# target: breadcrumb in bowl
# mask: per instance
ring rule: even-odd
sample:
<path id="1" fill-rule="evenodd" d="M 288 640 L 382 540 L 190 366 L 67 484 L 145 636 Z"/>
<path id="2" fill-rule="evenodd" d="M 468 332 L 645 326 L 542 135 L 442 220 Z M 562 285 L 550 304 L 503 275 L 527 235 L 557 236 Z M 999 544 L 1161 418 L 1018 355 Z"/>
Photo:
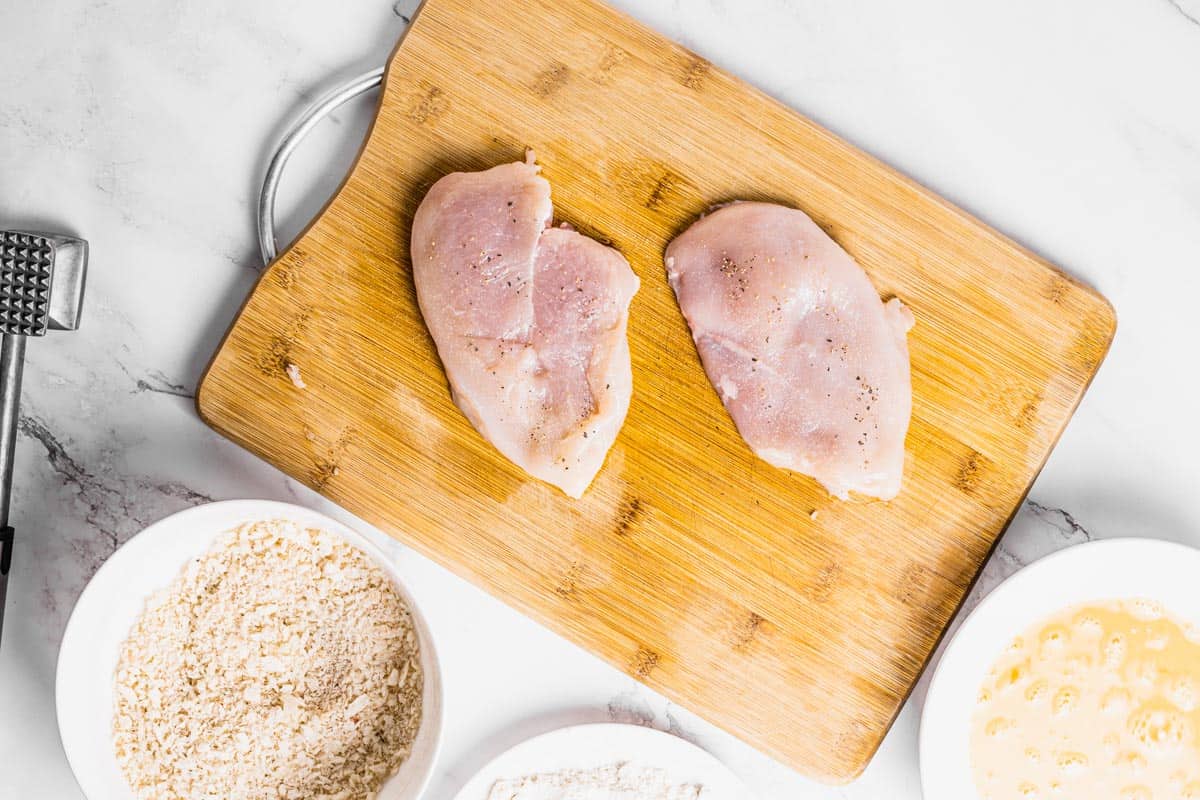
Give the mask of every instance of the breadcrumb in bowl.
<path id="1" fill-rule="evenodd" d="M 98 572 L 80 598 L 68 624 L 60 652 L 56 688 L 59 725 L 68 760 L 84 793 L 92 798 L 268 797 L 416 799 L 425 788 L 441 745 L 442 685 L 435 648 L 426 622 L 390 559 L 364 536 L 324 515 L 293 505 L 263 501 L 230 501 L 195 507 L 154 524 L 122 546 Z M 254 575 L 254 567 L 277 562 L 291 564 L 282 574 Z M 237 647 L 214 646 L 210 638 L 230 636 Z M 189 642 L 180 625 L 207 635 Z"/>

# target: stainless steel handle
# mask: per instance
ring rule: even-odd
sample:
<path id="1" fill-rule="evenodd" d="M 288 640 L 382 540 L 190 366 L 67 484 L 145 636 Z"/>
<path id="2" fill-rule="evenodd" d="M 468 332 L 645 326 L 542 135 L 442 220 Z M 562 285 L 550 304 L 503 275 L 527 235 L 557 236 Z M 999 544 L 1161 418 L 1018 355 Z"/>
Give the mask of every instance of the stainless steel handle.
<path id="1" fill-rule="evenodd" d="M 350 100 L 382 84 L 385 68 L 381 67 L 350 80 L 330 91 L 296 118 L 286 130 L 270 160 L 260 195 L 258 209 L 258 230 L 261 253 L 264 265 L 269 265 L 277 257 L 277 244 L 275 239 L 274 218 L 275 199 L 284 167 L 292 154 L 309 132 L 321 121 L 336 109 Z"/>
<path id="2" fill-rule="evenodd" d="M 13 472 L 23 366 L 26 346 L 26 336 L 4 335 L 0 344 L 0 528 L 8 527 Z"/>
<path id="3" fill-rule="evenodd" d="M 27 337 L 15 335 L 4 335 L 0 344 L 0 637 L 3 630 L 4 607 L 13 548 L 13 529 L 8 526 L 23 365 Z"/>

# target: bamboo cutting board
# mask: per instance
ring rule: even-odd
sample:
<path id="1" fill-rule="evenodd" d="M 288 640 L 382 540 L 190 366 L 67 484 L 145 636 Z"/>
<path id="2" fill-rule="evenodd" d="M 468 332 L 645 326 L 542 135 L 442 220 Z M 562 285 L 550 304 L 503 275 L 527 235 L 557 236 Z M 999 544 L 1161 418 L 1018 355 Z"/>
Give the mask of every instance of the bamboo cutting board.
<path id="1" fill-rule="evenodd" d="M 391 59 L 376 121 L 352 173 L 320 217 L 264 275 L 211 364 L 199 392 L 198 407 L 206 423 L 340 504 L 675 700 L 810 776 L 836 783 L 864 769 L 1004 527 L 1021 502 L 1108 348 L 1116 322 L 1105 300 L 966 214 L 703 60 L 593 0 L 530 0 L 519 7 L 479 0 L 427 0 Z M 629 314 L 635 390 L 627 422 L 594 485 L 579 502 L 523 475 L 480 438 L 455 407 L 416 304 L 407 254 L 410 218 L 428 186 L 448 171 L 480 169 L 521 157 L 532 146 L 551 184 L 557 217 L 621 249 L 643 282 Z M 835 501 L 810 479 L 773 468 L 751 456 L 706 378 L 660 262 L 665 244 L 712 204 L 737 198 L 774 200 L 803 209 L 863 265 L 883 296 L 900 296 L 916 314 L 911 346 L 914 401 L 903 492 L 894 502 Z M 297 365 L 308 388 L 297 389 L 284 371 Z"/>

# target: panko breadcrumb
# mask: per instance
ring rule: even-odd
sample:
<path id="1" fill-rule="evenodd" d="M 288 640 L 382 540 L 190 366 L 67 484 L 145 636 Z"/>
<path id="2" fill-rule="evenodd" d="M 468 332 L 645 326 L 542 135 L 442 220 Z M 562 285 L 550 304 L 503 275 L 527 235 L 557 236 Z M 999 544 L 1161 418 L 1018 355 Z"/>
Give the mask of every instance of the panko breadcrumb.
<path id="1" fill-rule="evenodd" d="M 192 561 L 167 589 L 152 598 L 123 645 L 116 674 L 113 732 L 117 761 L 140 800 L 256 800 L 260 798 L 355 800 L 371 798 L 408 755 L 420 724 L 423 679 L 411 614 L 386 574 L 361 551 L 328 532 L 278 520 L 249 524 L 220 537 L 209 552 Z"/>

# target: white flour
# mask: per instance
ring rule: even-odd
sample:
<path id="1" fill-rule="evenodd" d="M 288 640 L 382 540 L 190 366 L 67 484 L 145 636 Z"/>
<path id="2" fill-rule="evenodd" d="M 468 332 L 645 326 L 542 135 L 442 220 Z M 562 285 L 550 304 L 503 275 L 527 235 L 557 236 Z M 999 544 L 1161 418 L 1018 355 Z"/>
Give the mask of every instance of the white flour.
<path id="1" fill-rule="evenodd" d="M 670 784 L 664 770 L 625 763 L 619 763 L 590 770 L 569 770 L 531 775 L 496 782 L 489 793 L 488 800 L 703 800 L 708 796 L 703 787 L 695 784 Z"/>

